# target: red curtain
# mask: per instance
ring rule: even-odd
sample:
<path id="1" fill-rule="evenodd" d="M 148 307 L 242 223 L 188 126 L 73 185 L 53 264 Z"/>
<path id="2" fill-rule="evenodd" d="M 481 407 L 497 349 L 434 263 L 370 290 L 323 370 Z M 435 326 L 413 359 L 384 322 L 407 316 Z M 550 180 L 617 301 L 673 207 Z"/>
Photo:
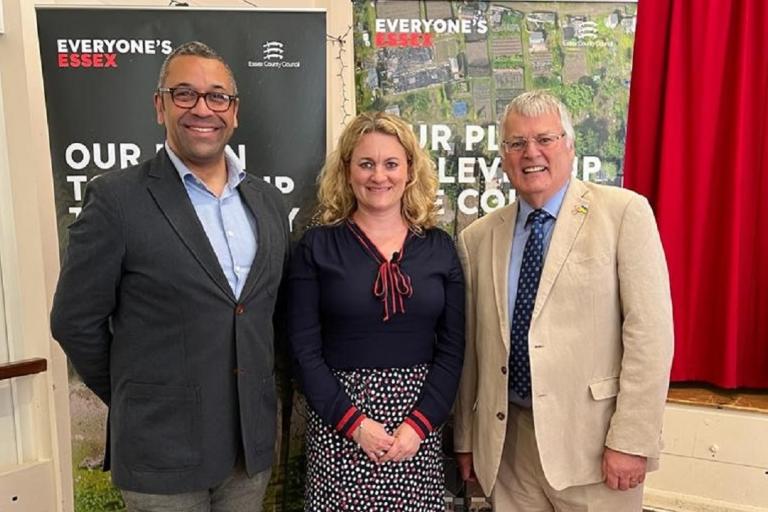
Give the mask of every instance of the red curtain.
<path id="1" fill-rule="evenodd" d="M 727 388 L 768 388 L 768 220 L 764 219 L 768 184 L 768 0 L 639 0 L 636 38 L 630 98 L 624 185 L 648 197 L 654 207 L 669 266 L 675 319 L 676 350 L 672 372 L 672 381 L 701 381 Z"/>

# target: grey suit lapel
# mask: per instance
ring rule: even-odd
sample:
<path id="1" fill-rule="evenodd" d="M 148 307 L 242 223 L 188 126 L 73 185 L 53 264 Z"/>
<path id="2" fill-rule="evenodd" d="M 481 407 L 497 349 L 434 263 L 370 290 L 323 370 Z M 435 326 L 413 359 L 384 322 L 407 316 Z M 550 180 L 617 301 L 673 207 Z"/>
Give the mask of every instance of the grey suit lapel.
<path id="1" fill-rule="evenodd" d="M 502 337 L 505 347 L 509 351 L 510 337 L 508 298 L 509 263 L 512 241 L 514 234 L 518 207 L 516 201 L 499 212 L 499 222 L 492 228 L 492 263 L 493 279 L 497 309 Z"/>
<path id="2" fill-rule="evenodd" d="M 570 183 L 565 195 L 554 229 L 541 276 L 535 304 L 532 314 L 532 320 L 536 318 L 544 305 L 556 279 L 564 264 L 589 213 L 589 203 L 588 190 L 581 181 L 574 179 Z"/>
<path id="3" fill-rule="evenodd" d="M 238 188 L 244 202 L 254 216 L 257 228 L 258 246 L 256 254 L 242 291 L 240 297 L 241 301 L 252 293 L 255 286 L 268 266 L 269 262 L 267 257 L 271 249 L 270 228 L 267 223 L 269 214 L 265 209 L 263 203 L 262 192 L 258 190 L 251 180 L 258 179 L 246 174 L 246 177 Z"/>
<path id="4" fill-rule="evenodd" d="M 149 171 L 151 179 L 148 185 L 148 189 L 163 214 L 182 241 L 212 280 L 234 303 L 235 299 L 233 293 L 210 243 L 174 166 L 163 149 L 158 154 L 153 161 Z"/>

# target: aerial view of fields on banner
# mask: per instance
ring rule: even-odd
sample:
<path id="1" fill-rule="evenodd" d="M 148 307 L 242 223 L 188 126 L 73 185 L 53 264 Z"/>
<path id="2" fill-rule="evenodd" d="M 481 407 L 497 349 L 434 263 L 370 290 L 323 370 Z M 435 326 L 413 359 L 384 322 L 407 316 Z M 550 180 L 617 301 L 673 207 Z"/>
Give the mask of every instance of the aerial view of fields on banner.
<path id="1" fill-rule="evenodd" d="M 526 90 L 548 88 L 562 99 L 574 115 L 577 157 L 574 170 L 580 178 L 620 186 L 637 4 L 633 2 L 592 3 L 588 2 L 469 2 L 447 1 L 364 1 L 355 2 L 356 88 L 358 111 L 385 110 L 402 116 L 412 122 L 423 143 L 432 151 L 440 175 L 444 227 L 452 231 L 459 230 L 474 219 L 515 199 L 501 171 L 495 123 L 510 100 Z"/>

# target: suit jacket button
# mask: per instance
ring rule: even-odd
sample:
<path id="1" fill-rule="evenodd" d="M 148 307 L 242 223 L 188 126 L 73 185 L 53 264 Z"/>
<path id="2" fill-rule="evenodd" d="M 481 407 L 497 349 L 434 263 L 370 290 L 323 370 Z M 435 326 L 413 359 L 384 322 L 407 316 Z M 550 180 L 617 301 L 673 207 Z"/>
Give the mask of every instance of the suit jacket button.
<path id="1" fill-rule="evenodd" d="M 245 309 L 244 305 L 242 304 L 238 304 L 235 309 L 235 313 L 238 315 L 240 315 L 244 313 Z"/>
<path id="2" fill-rule="evenodd" d="M 505 414 L 501 412 L 499 412 L 498 411 L 497 416 L 498 419 L 503 421 L 505 418 Z"/>
<path id="3" fill-rule="evenodd" d="M 507 370 L 506 366 L 502 366 L 501 368 L 501 372 L 504 376 L 505 375 L 507 374 Z"/>

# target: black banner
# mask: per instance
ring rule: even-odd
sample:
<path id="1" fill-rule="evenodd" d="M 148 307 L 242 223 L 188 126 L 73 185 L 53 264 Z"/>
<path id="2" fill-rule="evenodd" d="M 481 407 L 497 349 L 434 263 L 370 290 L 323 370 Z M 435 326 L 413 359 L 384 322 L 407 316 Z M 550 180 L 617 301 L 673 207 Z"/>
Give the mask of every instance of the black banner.
<path id="1" fill-rule="evenodd" d="M 56 205 L 61 248 L 66 246 L 66 226 L 78 215 L 86 182 L 103 171 L 124 168 L 149 158 L 164 141 L 164 128 L 156 123 L 152 97 L 161 64 L 174 47 L 190 40 L 200 40 L 215 49 L 233 69 L 240 95 L 239 126 L 229 144 L 250 172 L 271 182 L 286 194 L 293 221 L 301 205 L 312 201 L 315 177 L 324 160 L 326 140 L 325 37 L 325 12 L 315 11 L 204 10 L 184 8 L 149 9 L 73 8 L 38 8 L 37 17 L 48 120 Z"/>

